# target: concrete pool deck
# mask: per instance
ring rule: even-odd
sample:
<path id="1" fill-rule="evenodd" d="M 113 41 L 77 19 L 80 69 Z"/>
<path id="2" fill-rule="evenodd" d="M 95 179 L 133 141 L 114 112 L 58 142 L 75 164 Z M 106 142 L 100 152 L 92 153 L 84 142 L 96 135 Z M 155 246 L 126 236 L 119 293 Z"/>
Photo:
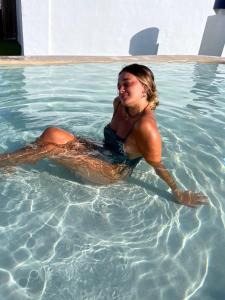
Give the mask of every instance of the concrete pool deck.
<path id="1" fill-rule="evenodd" d="M 88 63 L 103 63 L 126 62 L 130 63 L 135 62 L 144 62 L 148 63 L 153 62 L 177 62 L 208 63 L 225 64 L 225 57 L 206 56 L 190 55 L 147 55 L 145 56 L 0 56 L 0 65 L 50 65 L 54 64 L 56 65 L 65 64 Z"/>

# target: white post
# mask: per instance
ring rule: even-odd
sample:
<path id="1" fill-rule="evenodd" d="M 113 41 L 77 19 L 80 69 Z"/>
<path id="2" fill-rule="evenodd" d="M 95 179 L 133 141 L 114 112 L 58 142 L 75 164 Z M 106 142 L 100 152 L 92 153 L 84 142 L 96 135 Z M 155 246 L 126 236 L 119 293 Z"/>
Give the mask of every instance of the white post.
<path id="1" fill-rule="evenodd" d="M 23 39 L 23 44 L 21 45 L 23 49 L 23 54 L 27 56 L 32 55 L 48 55 L 51 53 L 49 48 L 51 44 L 49 43 L 50 38 L 49 36 L 50 32 L 49 28 L 50 26 L 49 22 L 50 18 L 50 0 L 46 0 L 42 1 L 38 0 L 17 0 L 21 5 L 21 14 L 19 11 L 19 6 L 17 12 L 22 15 L 21 22 L 21 28 Z"/>

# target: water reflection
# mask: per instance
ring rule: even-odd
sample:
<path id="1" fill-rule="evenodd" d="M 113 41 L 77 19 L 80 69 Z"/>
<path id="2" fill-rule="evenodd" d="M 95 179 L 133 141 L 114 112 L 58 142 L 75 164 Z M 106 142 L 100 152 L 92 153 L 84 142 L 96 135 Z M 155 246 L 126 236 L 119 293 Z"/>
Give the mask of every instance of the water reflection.
<path id="1" fill-rule="evenodd" d="M 26 140 L 27 132 L 27 119 L 25 115 L 21 112 L 21 108 L 27 106 L 28 93 L 25 86 L 26 77 L 24 73 L 24 68 L 6 68 L 2 67 L 0 70 L 0 91 L 1 89 L 0 98 L 0 116 L 1 128 L 2 132 L 6 132 L 2 137 L 1 142 L 1 146 L 3 145 L 4 149 L 8 151 L 13 151 L 24 145 L 24 137 Z M 15 136 L 14 139 L 10 137 Z"/>
<path id="2" fill-rule="evenodd" d="M 207 64 L 197 63 L 194 68 L 193 74 L 193 78 L 194 84 L 190 92 L 194 95 L 193 102 L 195 102 L 191 104 L 187 104 L 187 107 L 204 112 L 212 112 L 216 108 L 220 107 L 218 101 L 217 103 L 217 98 L 220 94 L 217 83 L 219 76 L 218 68 L 219 64 Z"/>

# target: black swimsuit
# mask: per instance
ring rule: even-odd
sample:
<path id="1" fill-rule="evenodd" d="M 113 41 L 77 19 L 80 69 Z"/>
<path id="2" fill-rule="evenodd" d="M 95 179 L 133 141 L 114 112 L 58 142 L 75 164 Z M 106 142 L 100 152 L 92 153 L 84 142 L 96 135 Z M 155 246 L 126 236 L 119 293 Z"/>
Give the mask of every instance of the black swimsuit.
<path id="1" fill-rule="evenodd" d="M 134 168 L 142 158 L 143 157 L 139 157 L 134 159 L 129 159 L 124 149 L 124 143 L 126 139 L 127 138 L 124 139 L 120 138 L 116 133 L 110 126 L 110 124 L 108 124 L 104 129 L 104 148 L 112 153 L 113 158 L 113 163 L 123 163 L 129 166 L 130 167 Z"/>
<path id="2" fill-rule="evenodd" d="M 115 131 L 110 127 L 110 124 L 109 124 L 105 126 L 104 131 L 104 136 L 103 145 L 101 145 L 89 139 L 84 139 L 80 137 L 78 137 L 80 142 L 85 144 L 90 150 L 89 154 L 99 158 L 108 162 L 112 164 L 125 164 L 129 169 L 131 171 L 130 174 L 142 158 L 143 157 L 138 157 L 130 160 L 124 148 L 124 144 L 127 138 L 131 132 L 133 128 L 134 124 L 127 134 L 125 138 L 123 138 L 119 137 Z M 113 118 L 117 112 L 119 105 L 120 107 L 120 102 L 114 111 Z"/>
<path id="3" fill-rule="evenodd" d="M 133 159 L 129 159 L 127 153 L 126 153 L 124 148 L 124 144 L 127 138 L 131 132 L 136 122 L 135 122 L 132 127 L 127 134 L 125 138 L 123 138 L 119 137 L 115 131 L 110 127 L 110 124 L 106 125 L 104 129 L 104 148 L 110 151 L 114 156 L 114 163 L 123 163 L 127 165 L 132 168 L 135 168 L 136 166 L 142 158 L 142 157 L 135 158 Z M 114 112 L 113 117 L 115 116 L 117 112 L 120 105 L 120 101 Z"/>

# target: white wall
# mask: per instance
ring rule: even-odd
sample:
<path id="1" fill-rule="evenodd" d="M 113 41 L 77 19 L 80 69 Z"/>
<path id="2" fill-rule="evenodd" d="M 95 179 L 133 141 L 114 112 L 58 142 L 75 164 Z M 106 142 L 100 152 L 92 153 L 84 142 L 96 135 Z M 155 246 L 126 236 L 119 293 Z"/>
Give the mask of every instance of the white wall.
<path id="1" fill-rule="evenodd" d="M 23 55 L 46 55 L 51 54 L 49 51 L 50 35 L 49 37 L 50 7 L 50 0 L 17 0 L 17 12 L 17 23 L 21 18 L 22 24 L 20 27 L 21 32 L 18 32 L 18 36 L 22 36 L 21 40 L 23 41 L 23 45 L 21 45 L 23 49 Z M 22 15 L 20 17 L 18 9 L 19 5 L 21 10 Z"/>
<path id="2" fill-rule="evenodd" d="M 200 49 L 208 17 L 216 15 L 213 10 L 214 0 L 95 0 L 19 0 L 22 5 L 22 20 L 24 51 L 24 55 L 99 55 L 112 56 L 116 55 L 171 54 L 198 54 Z M 225 55 L 224 49 L 222 54 Z"/>

